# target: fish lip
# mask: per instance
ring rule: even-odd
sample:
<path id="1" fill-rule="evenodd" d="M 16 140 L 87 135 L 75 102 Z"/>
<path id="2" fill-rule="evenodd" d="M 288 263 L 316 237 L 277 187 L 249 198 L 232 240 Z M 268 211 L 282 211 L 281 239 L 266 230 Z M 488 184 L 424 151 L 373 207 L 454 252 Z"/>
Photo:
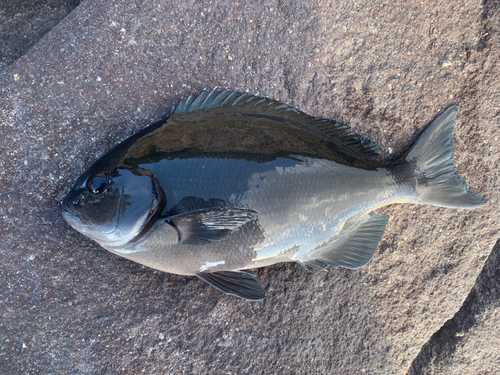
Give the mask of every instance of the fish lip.
<path id="1" fill-rule="evenodd" d="M 70 203 L 70 200 L 66 199 L 62 201 L 62 215 L 65 220 L 73 227 L 77 230 L 82 231 L 77 228 L 77 221 L 79 226 L 89 227 L 89 223 L 87 219 L 83 216 L 79 215 L 72 207 Z M 114 227 L 113 232 L 115 229 Z"/>
<path id="2" fill-rule="evenodd" d="M 63 218 L 66 222 L 68 224 L 75 229 L 80 232 L 82 231 L 78 229 L 78 225 L 77 225 L 79 222 L 77 214 L 74 212 L 66 210 L 63 210 L 62 215 Z"/>
<path id="3" fill-rule="evenodd" d="M 78 231 L 83 232 L 79 229 L 78 229 L 75 223 L 75 220 L 78 220 L 78 225 L 87 228 L 92 227 L 92 223 L 89 223 L 89 220 L 84 216 L 80 215 L 75 211 L 71 207 L 69 202 L 63 202 L 63 206 L 62 215 L 65 220 Z M 116 230 L 118 223 L 115 223 L 114 228 L 108 231 L 104 231 L 101 233 L 108 234 L 112 234 Z"/>
<path id="4" fill-rule="evenodd" d="M 69 200 L 65 199 L 61 202 L 63 213 L 62 211 L 63 217 L 66 213 L 66 215 L 77 216 L 76 212 L 72 209 L 70 205 Z"/>
<path id="5" fill-rule="evenodd" d="M 62 214 L 63 217 L 75 217 L 77 216 L 75 212 L 70 211 L 63 209 Z"/>

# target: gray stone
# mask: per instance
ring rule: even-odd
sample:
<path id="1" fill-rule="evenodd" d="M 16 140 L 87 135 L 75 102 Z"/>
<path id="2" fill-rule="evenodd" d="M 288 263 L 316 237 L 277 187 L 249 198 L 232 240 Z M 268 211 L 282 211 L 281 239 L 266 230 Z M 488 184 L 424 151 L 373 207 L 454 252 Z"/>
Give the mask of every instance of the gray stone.
<path id="1" fill-rule="evenodd" d="M 42 2 L 33 0 L 2 0 L 0 3 L 0 69 L 10 64 L 21 56 L 74 9 L 79 4 L 80 0 L 51 0 Z"/>
<path id="2" fill-rule="evenodd" d="M 0 373 L 261 373 L 400 374 L 411 368 L 454 372 L 454 362 L 469 370 L 481 359 L 494 367 L 496 355 L 461 358 L 470 347 L 484 354 L 499 335 L 498 307 L 480 312 L 468 332 L 467 346 L 456 345 L 449 365 L 434 360 L 440 353 L 418 356 L 424 345 L 440 345 L 432 335 L 458 313 L 472 289 L 483 295 L 488 289 L 473 287 L 498 237 L 499 146 L 498 4 L 469 1 L 412 4 L 407 2 L 295 1 L 235 2 L 85 0 L 20 59 L 0 71 L 0 270 Z M 114 256 L 67 226 L 60 215 L 59 202 L 83 169 L 123 139 L 162 116 L 183 97 L 216 87 L 246 91 L 285 102 L 310 114 L 342 121 L 382 147 L 384 161 L 401 156 L 438 113 L 455 102 L 461 105 L 456 124 L 456 168 L 473 190 L 489 202 L 485 207 L 473 211 L 398 204 L 381 210 L 391 216 L 387 231 L 373 260 L 364 269 L 308 273 L 296 265 L 279 265 L 254 271 L 266 290 L 269 298 L 256 304 L 226 296 L 195 279 L 160 273 Z"/>

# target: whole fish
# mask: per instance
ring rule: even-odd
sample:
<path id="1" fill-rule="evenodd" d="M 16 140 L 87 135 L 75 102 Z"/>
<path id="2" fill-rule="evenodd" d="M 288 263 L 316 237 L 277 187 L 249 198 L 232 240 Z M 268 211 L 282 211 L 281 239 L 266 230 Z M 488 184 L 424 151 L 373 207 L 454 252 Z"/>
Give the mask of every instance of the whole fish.
<path id="1" fill-rule="evenodd" d="M 215 90 L 181 102 L 168 119 L 150 126 L 126 140 L 93 164 L 77 181 L 63 202 L 63 216 L 72 227 L 91 238 L 113 253 L 158 270 L 181 275 L 194 275 L 225 293 L 251 300 L 264 299 L 264 291 L 254 275 L 240 271 L 284 262 L 298 262 L 307 269 L 344 268 L 354 269 L 363 266 L 373 257 L 388 221 L 388 216 L 371 212 L 382 206 L 394 203 L 426 204 L 454 208 L 474 208 L 484 205 L 483 200 L 470 191 L 454 169 L 453 125 L 459 106 L 452 106 L 436 118 L 407 153 L 393 163 L 383 164 L 376 160 L 380 148 L 335 121 L 310 117 L 287 105 L 242 93 Z"/>

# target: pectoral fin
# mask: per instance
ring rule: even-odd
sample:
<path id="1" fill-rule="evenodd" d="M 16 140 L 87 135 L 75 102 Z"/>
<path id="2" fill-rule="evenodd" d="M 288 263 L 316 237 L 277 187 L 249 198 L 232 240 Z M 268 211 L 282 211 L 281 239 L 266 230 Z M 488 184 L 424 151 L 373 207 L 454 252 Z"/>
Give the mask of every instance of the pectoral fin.
<path id="1" fill-rule="evenodd" d="M 255 301 L 263 300 L 265 297 L 262 287 L 254 275 L 239 271 L 222 271 L 224 272 L 206 273 L 197 273 L 196 275 L 202 280 L 226 294 L 230 294 L 240 298 Z"/>
<path id="2" fill-rule="evenodd" d="M 249 222 L 257 219 L 257 212 L 253 210 L 228 207 L 218 207 L 194 211 L 178 215 L 167 220 L 167 222 L 177 230 L 179 237 L 179 243 L 186 244 L 201 244 L 220 239 Z"/>
<path id="3" fill-rule="evenodd" d="M 364 266 L 373 256 L 383 235 L 389 216 L 381 214 L 374 214 L 368 216 L 360 222 L 340 238 L 332 244 L 327 245 L 311 254 L 303 259 L 296 259 L 303 265 L 316 269 L 323 269 L 327 267 L 341 267 L 351 269 L 355 269 Z"/>

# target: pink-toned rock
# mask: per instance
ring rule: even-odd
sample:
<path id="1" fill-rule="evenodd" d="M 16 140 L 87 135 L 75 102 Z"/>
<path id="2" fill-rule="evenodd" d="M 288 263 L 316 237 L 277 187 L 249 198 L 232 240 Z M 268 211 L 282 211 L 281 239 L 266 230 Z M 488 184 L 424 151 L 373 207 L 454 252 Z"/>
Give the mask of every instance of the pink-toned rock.
<path id="1" fill-rule="evenodd" d="M 474 286 L 458 312 L 438 330 L 424 346 L 412 363 L 408 375 L 429 374 L 494 374 L 498 373 L 498 363 L 500 343 L 498 332 L 498 323 L 500 316 L 500 289 L 499 285 L 500 275 L 500 241 L 498 241 L 488 259 Z"/>
<path id="2" fill-rule="evenodd" d="M 435 332 L 460 310 L 499 235 L 499 145 L 498 9 L 491 5 L 484 9 L 480 1 L 394 2 L 365 1 L 315 2 L 283 1 L 246 2 L 85 0 L 29 52 L 0 73 L 0 265 L 1 269 L 0 372 L 161 373 L 334 373 L 403 374 Z M 392 218 L 374 259 L 363 269 L 308 273 L 296 265 L 280 265 L 255 271 L 269 295 L 264 302 L 251 303 L 220 294 L 195 279 L 159 273 L 115 257 L 69 228 L 61 218 L 58 203 L 84 168 L 124 138 L 167 113 L 168 107 L 188 95 L 216 87 L 241 90 L 279 100 L 311 114 L 343 121 L 382 147 L 384 161 L 401 156 L 436 115 L 454 102 L 461 105 L 455 128 L 456 168 L 474 191 L 489 203 L 474 211 L 396 204 L 382 210 Z M 471 340 L 487 333 L 498 337 L 498 313 L 477 320 Z"/>

